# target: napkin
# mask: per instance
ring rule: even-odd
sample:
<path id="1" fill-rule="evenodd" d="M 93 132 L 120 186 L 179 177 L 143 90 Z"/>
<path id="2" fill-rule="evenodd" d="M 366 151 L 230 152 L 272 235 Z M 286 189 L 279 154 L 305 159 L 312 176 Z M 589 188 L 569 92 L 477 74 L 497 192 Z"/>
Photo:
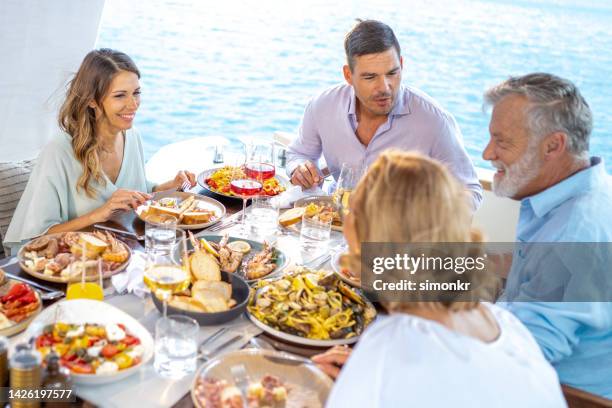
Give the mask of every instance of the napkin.
<path id="1" fill-rule="evenodd" d="M 139 297 L 143 298 L 149 291 L 146 287 L 143 281 L 143 277 L 145 264 L 145 254 L 141 251 L 133 251 L 132 258 L 125 272 L 111 276 L 111 282 L 117 293 L 123 293 L 125 292 L 132 293 Z"/>
<path id="2" fill-rule="evenodd" d="M 302 186 L 292 186 L 282 193 L 276 196 L 271 199 L 272 206 L 279 209 L 292 207 L 294 202 L 300 199 L 305 197 L 326 195 L 324 191 L 318 186 L 313 187 L 307 190 L 302 190 Z"/>

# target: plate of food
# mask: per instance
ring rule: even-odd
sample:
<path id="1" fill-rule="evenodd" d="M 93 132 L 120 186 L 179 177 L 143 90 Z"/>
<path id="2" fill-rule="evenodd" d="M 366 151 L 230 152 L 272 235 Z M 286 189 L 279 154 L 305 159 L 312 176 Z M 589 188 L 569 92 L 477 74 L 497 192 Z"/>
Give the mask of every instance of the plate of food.
<path id="1" fill-rule="evenodd" d="M 34 338 L 36 350 L 44 357 L 53 350 L 60 356 L 60 364 L 70 370 L 74 382 L 78 384 L 102 384 L 117 381 L 135 373 L 150 360 L 154 352 L 154 341 L 148 330 L 132 317 L 123 311 L 107 303 L 84 299 L 76 299 L 58 302 L 48 307 L 33 320 L 27 331 L 28 338 Z"/>
<path id="2" fill-rule="evenodd" d="M 261 279 L 279 275 L 288 263 L 288 258 L 283 251 L 268 243 L 224 235 L 200 235 L 196 237 L 189 233 L 190 238 L 188 245 L 189 252 L 198 247 L 202 251 L 196 251 L 197 258 L 191 260 L 192 265 L 200 260 L 210 263 L 215 262 L 221 271 L 237 275 L 250 284 L 254 283 Z M 177 248 L 175 256 L 177 260 L 181 257 L 181 248 Z"/>
<path id="3" fill-rule="evenodd" d="M 247 307 L 248 314 L 253 323 L 269 334 L 284 341 L 307 346 L 322 347 L 355 343 L 363 331 L 374 319 L 376 315 L 375 307 L 359 292 L 341 281 L 335 273 L 328 271 L 314 271 L 303 268 L 278 278 L 263 280 L 258 283 Z"/>
<path id="4" fill-rule="evenodd" d="M 3 271 L 0 268 L 0 336 L 11 336 L 25 330 L 32 320 L 39 314 L 42 309 L 42 302 L 37 291 L 27 284 L 22 282 L 6 278 Z"/>
<path id="5" fill-rule="evenodd" d="M 294 203 L 294 207 L 282 213 L 279 217 L 279 224 L 283 227 L 299 233 L 302 219 L 305 213 L 309 217 L 317 219 L 328 218 L 332 218 L 332 229 L 338 231 L 342 231 L 342 221 L 339 213 L 333 204 L 331 196 L 314 196 L 300 199 Z"/>
<path id="6" fill-rule="evenodd" d="M 356 287 L 361 287 L 361 280 L 360 276 L 356 276 L 352 274 L 349 268 L 348 261 L 348 254 L 344 252 L 339 251 L 332 254 L 331 261 L 331 265 L 333 270 L 338 276 L 341 280 L 350 285 Z"/>
<path id="7" fill-rule="evenodd" d="M 277 408 L 294 407 L 323 408 L 333 385 L 331 379 L 314 365 L 309 363 L 301 364 L 290 355 L 277 351 L 248 349 L 227 353 L 210 360 L 198 370 L 191 388 L 192 401 L 197 408 L 248 407 L 252 408 L 263 407 Z M 232 370 L 239 366 L 243 367 L 247 377 L 248 384 L 245 397 L 236 385 Z"/>
<path id="8" fill-rule="evenodd" d="M 155 222 L 160 216 L 165 214 L 176 217 L 178 221 L 178 227 L 184 229 L 198 229 L 205 228 L 214 224 L 221 220 L 225 216 L 226 210 L 224 205 L 215 199 L 201 195 L 187 192 L 164 192 L 166 193 L 155 194 L 154 199 L 136 209 L 136 213 L 141 220 L 146 221 Z"/>
<path id="9" fill-rule="evenodd" d="M 21 268 L 30 275 L 43 280 L 59 283 L 64 283 L 80 281 L 83 268 L 86 272 L 86 280 L 91 281 L 98 279 L 99 262 L 105 279 L 124 270 L 130 262 L 131 252 L 130 247 L 109 232 L 96 231 L 94 232 L 70 232 L 45 235 L 32 240 L 22 247 L 17 255 Z"/>
<path id="10" fill-rule="evenodd" d="M 197 178 L 198 184 L 204 188 L 210 191 L 223 196 L 233 198 L 240 198 L 230 188 L 230 183 L 236 171 L 242 177 L 246 179 L 247 177 L 243 167 L 225 166 L 224 167 L 206 170 L 199 174 Z M 286 190 L 290 180 L 281 175 L 277 174 L 267 179 L 263 183 L 261 195 L 274 196 L 279 194 Z"/>

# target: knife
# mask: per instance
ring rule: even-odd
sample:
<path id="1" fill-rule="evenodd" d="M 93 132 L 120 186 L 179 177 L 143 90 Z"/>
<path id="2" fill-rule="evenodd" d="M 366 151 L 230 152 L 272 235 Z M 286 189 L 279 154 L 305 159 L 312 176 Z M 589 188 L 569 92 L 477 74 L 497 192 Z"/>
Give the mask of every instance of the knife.
<path id="1" fill-rule="evenodd" d="M 50 292 L 54 292 L 59 290 L 58 289 L 43 285 L 23 277 L 19 276 L 6 272 L 5 271 L 5 276 L 11 279 L 17 280 L 26 283 L 35 288 Z"/>
<path id="2" fill-rule="evenodd" d="M 97 229 L 105 230 L 113 232 L 118 234 L 123 235 L 134 238 L 135 239 L 139 241 L 141 241 L 145 240 L 145 236 L 143 235 L 138 235 L 132 232 L 118 229 L 101 224 L 94 224 L 93 227 Z"/>
<path id="3" fill-rule="evenodd" d="M 200 356 L 198 357 L 208 360 L 230 345 L 241 339 L 244 336 L 240 335 L 236 335 L 225 342 L 213 350 L 209 352 L 201 352 Z"/>

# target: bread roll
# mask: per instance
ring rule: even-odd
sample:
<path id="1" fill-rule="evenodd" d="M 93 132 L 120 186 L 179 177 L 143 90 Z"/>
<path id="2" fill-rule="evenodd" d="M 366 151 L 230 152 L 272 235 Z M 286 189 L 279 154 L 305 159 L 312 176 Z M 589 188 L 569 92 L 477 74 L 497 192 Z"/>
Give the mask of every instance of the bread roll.
<path id="1" fill-rule="evenodd" d="M 281 225 L 285 227 L 295 224 L 301 221 L 303 215 L 305 211 L 305 207 L 297 207 L 288 210 L 281 214 L 278 220 Z"/>
<path id="2" fill-rule="evenodd" d="M 192 296 L 195 296 L 195 293 L 202 290 L 211 290 L 219 293 L 227 301 L 231 300 L 232 287 L 229 283 L 221 281 L 207 281 L 202 280 L 194 282 L 192 289 Z"/>
<path id="3" fill-rule="evenodd" d="M 196 280 L 220 281 L 221 279 L 220 267 L 215 258 L 202 250 L 197 250 L 190 256 L 189 261 L 191 272 Z"/>

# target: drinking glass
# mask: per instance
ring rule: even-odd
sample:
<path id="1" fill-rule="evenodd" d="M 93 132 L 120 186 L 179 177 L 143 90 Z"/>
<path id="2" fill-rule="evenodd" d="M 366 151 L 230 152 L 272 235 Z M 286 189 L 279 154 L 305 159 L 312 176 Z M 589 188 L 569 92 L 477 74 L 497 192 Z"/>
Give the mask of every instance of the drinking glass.
<path id="1" fill-rule="evenodd" d="M 157 373 L 166 378 L 179 379 L 196 371 L 197 363 L 197 338 L 199 327 L 198 323 L 193 319 L 189 317 L 180 315 L 173 315 L 160 318 L 156 323 L 155 330 L 155 352 L 154 367 Z"/>
<path id="2" fill-rule="evenodd" d="M 241 235 L 248 235 L 246 228 L 246 203 L 248 199 L 253 197 L 261 192 L 263 185 L 260 181 L 249 178 L 246 173 L 246 162 L 248 154 L 245 151 L 242 156 L 238 155 L 235 164 L 231 173 L 230 190 L 238 197 L 242 199 L 243 203 L 242 215 L 238 233 Z"/>
<path id="3" fill-rule="evenodd" d="M 103 276 L 102 259 L 99 258 L 95 265 L 86 263 L 86 261 L 81 261 L 81 281 L 69 283 L 66 292 L 66 299 L 79 299 L 104 300 L 103 281 Z M 94 268 L 95 268 L 96 281 L 86 281 L 86 275 L 91 276 Z"/>
<path id="4" fill-rule="evenodd" d="M 166 214 L 162 214 L 156 218 L 155 222 L 149 221 L 145 222 L 145 252 L 147 253 L 151 252 L 170 253 L 176 243 L 177 219 L 176 217 Z"/>
<path id="5" fill-rule="evenodd" d="M 300 237 L 300 243 L 303 251 L 314 251 L 318 252 L 327 250 L 330 241 L 331 233 L 331 226 L 333 218 L 331 214 L 321 217 L 317 215 L 311 217 L 306 214 L 304 214 L 302 218 Z"/>
<path id="6" fill-rule="evenodd" d="M 272 197 L 261 195 L 253 198 L 250 208 L 249 218 L 249 222 L 251 229 L 256 235 L 258 237 L 264 238 L 275 233 L 277 230 L 279 211 L 279 209 L 274 206 L 272 201 Z"/>
<path id="7" fill-rule="evenodd" d="M 177 229 L 175 243 L 169 251 L 157 251 L 153 250 L 145 252 L 145 268 L 143 278 L 145 285 L 150 289 L 153 294 L 163 301 L 163 316 L 167 316 L 167 303 L 169 298 L 172 294 L 184 291 L 189 286 L 191 277 L 189 269 L 185 261 L 186 249 L 185 232 Z M 183 255 L 177 260 L 173 254 L 175 247 L 179 248 Z"/>
<path id="8" fill-rule="evenodd" d="M 336 184 L 336 188 L 333 197 L 334 204 L 339 212 L 341 217 L 344 217 L 349 211 L 349 202 L 350 196 L 363 174 L 365 169 L 363 165 L 352 165 L 347 163 L 343 163 L 341 169 L 340 175 Z"/>
<path id="9" fill-rule="evenodd" d="M 251 142 L 247 147 L 247 155 L 245 165 L 245 172 L 248 178 L 259 181 L 263 184 L 266 180 L 275 176 L 275 165 L 274 142 Z"/>

